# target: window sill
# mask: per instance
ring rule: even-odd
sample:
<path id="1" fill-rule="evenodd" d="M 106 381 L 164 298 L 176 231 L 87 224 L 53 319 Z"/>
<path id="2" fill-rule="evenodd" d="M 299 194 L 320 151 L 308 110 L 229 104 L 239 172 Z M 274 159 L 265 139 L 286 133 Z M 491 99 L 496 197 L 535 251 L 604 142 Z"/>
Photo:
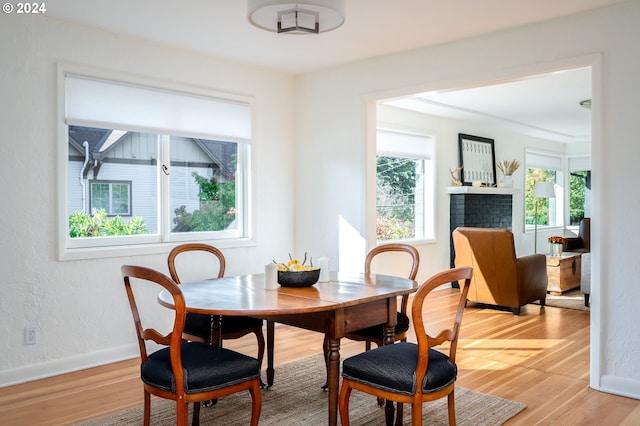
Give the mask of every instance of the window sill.
<path id="1" fill-rule="evenodd" d="M 157 254 L 167 254 L 174 246 L 185 242 L 172 242 L 170 243 L 159 243 L 147 244 L 127 245 L 104 247 L 61 249 L 58 259 L 60 261 L 69 261 L 110 258 L 152 255 Z M 251 247 L 256 246 L 256 242 L 251 239 L 236 239 L 232 240 L 217 240 L 201 241 L 215 245 L 218 248 L 228 248 Z"/>

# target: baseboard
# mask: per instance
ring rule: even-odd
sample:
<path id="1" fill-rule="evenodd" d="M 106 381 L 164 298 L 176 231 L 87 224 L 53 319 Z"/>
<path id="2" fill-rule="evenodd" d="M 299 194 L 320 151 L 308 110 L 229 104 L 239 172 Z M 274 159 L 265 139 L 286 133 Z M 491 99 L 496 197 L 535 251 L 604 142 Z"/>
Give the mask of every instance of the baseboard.
<path id="1" fill-rule="evenodd" d="M 603 392 L 636 399 L 640 399 L 640 381 L 609 375 L 603 375 L 600 382 L 601 386 L 599 390 Z"/>
<path id="2" fill-rule="evenodd" d="M 139 349 L 137 344 L 133 344 L 74 356 L 49 362 L 30 365 L 8 370 L 0 371 L 0 387 L 4 387 L 17 384 L 59 375 L 128 359 L 139 357 Z"/>

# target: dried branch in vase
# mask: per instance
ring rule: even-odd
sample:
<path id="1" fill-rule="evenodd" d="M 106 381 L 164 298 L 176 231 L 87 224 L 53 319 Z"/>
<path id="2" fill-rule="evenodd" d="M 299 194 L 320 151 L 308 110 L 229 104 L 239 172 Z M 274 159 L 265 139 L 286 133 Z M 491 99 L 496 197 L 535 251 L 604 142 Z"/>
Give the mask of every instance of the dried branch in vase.
<path id="1" fill-rule="evenodd" d="M 504 176 L 510 176 L 518 169 L 520 164 L 519 164 L 518 160 L 514 159 L 515 160 L 504 160 L 498 163 L 497 165 L 498 169 L 502 172 Z"/>

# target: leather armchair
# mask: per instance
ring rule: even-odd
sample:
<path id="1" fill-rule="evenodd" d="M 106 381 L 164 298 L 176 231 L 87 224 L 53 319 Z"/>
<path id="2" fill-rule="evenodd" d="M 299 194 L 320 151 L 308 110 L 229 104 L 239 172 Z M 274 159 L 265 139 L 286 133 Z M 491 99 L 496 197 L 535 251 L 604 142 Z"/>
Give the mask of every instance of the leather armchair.
<path id="1" fill-rule="evenodd" d="M 519 315 L 521 307 L 536 300 L 540 300 L 540 305 L 544 307 L 548 282 L 546 263 L 546 256 L 542 254 L 535 254 L 522 257 L 516 257 L 513 234 L 508 229 L 461 227 L 455 229 L 452 234 L 455 252 L 455 267 L 471 266 L 474 270 L 471 286 L 467 297 L 468 301 L 510 308 L 515 314 Z"/>
<path id="2" fill-rule="evenodd" d="M 578 237 L 566 237 L 563 246 L 563 251 L 573 252 L 590 253 L 590 218 L 583 218 L 580 223 L 579 228 Z"/>

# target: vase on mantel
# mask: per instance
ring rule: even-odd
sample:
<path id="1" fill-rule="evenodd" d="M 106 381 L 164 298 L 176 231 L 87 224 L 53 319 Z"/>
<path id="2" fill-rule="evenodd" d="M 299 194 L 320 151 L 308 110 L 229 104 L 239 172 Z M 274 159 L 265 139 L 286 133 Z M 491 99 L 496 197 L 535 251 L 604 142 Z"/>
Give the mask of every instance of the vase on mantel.
<path id="1" fill-rule="evenodd" d="M 513 186 L 513 178 L 510 174 L 509 176 L 504 176 L 503 179 L 503 183 L 505 188 L 512 188 Z"/>

